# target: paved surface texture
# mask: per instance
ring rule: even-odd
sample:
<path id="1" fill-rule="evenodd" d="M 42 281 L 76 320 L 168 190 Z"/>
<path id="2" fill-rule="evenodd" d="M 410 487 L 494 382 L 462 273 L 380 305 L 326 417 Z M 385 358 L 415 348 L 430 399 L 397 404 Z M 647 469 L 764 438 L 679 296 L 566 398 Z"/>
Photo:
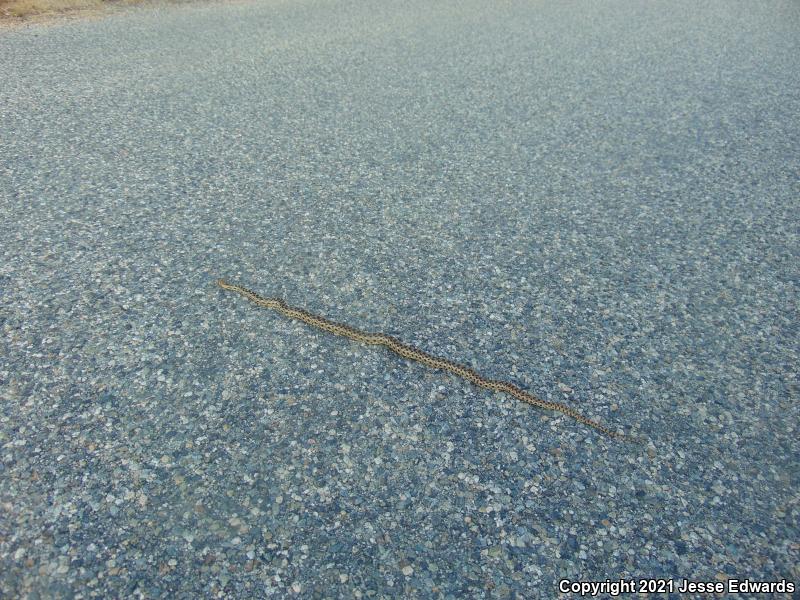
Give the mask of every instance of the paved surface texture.
<path id="1" fill-rule="evenodd" d="M 800 579 L 798 388 L 798 222 L 800 190 L 800 6 L 792 1 L 374 2 L 297 0 L 139 9 L 95 22 L 73 22 L 0 34 L 0 595 L 6 597 L 178 597 L 553 597 L 559 578 Z M 358 327 L 385 332 L 571 407 L 642 439 L 643 445 L 616 442 L 566 418 L 284 318 L 214 287 L 220 276 Z"/>

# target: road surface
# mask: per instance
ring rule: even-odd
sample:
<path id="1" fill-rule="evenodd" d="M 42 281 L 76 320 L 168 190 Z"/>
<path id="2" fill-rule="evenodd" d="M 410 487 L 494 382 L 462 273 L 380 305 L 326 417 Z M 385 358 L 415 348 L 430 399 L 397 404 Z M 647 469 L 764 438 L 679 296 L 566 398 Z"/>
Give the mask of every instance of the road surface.
<path id="1" fill-rule="evenodd" d="M 798 222 L 800 190 L 800 6 L 791 1 L 411 2 L 263 1 L 136 9 L 106 18 L 0 32 L 0 595 L 7 597 L 406 597 L 553 598 L 561 582 L 656 578 L 710 582 L 800 580 L 798 468 Z M 467 382 L 283 318 L 214 286 L 219 276 L 362 329 L 384 332 L 575 409 L 643 442 L 637 445 L 608 439 L 574 421 L 471 386 Z"/>

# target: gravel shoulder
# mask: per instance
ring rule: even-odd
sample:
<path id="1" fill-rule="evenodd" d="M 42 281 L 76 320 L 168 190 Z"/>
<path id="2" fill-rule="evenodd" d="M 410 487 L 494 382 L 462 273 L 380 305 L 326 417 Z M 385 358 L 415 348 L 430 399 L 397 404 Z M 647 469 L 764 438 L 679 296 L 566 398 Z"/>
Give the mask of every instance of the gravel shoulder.
<path id="1" fill-rule="evenodd" d="M 154 9 L 191 4 L 201 4 L 210 2 L 222 4 L 248 2 L 253 0 L 4 0 L 0 0 L 0 32 L 29 27 L 44 28 L 77 21 L 92 21 L 110 17 L 126 11 Z"/>

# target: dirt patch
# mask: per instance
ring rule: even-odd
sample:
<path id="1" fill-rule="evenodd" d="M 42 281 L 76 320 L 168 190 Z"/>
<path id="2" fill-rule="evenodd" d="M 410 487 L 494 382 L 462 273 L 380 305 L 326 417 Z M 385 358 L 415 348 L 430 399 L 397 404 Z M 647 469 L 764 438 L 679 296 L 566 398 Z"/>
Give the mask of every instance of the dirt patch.
<path id="1" fill-rule="evenodd" d="M 97 19 L 134 6 L 188 4 L 202 2 L 206 0 L 0 0 L 0 30 L 24 26 L 28 24 L 54 24 L 70 20 L 83 19 Z"/>
<path id="2" fill-rule="evenodd" d="M 122 5 L 135 4 L 133 0 L 126 0 L 109 2 L 105 0 L 0 0 L 0 29 L 14 27 L 34 23 L 52 23 L 67 20 L 82 18 L 94 18 L 102 16 Z"/>

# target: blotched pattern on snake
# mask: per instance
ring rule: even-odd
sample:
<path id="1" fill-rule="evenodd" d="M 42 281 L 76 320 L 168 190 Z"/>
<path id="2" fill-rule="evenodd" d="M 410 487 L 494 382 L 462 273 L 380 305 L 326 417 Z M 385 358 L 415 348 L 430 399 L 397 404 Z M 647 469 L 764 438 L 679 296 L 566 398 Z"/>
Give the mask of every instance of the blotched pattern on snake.
<path id="1" fill-rule="evenodd" d="M 469 367 L 446 359 L 434 356 L 385 334 L 364 332 L 344 324 L 337 323 L 303 309 L 290 306 L 282 298 L 270 297 L 266 298 L 244 287 L 218 279 L 218 285 L 224 289 L 236 292 L 259 306 L 275 310 L 290 318 L 296 319 L 334 334 L 346 337 L 365 344 L 384 346 L 402 357 L 419 362 L 432 368 L 451 372 L 482 388 L 506 393 L 524 402 L 543 409 L 561 412 L 579 422 L 595 429 L 612 438 L 629 439 L 625 435 L 615 432 L 603 425 L 584 416 L 575 410 L 561 403 L 545 401 L 538 398 L 507 381 L 487 379 Z"/>

